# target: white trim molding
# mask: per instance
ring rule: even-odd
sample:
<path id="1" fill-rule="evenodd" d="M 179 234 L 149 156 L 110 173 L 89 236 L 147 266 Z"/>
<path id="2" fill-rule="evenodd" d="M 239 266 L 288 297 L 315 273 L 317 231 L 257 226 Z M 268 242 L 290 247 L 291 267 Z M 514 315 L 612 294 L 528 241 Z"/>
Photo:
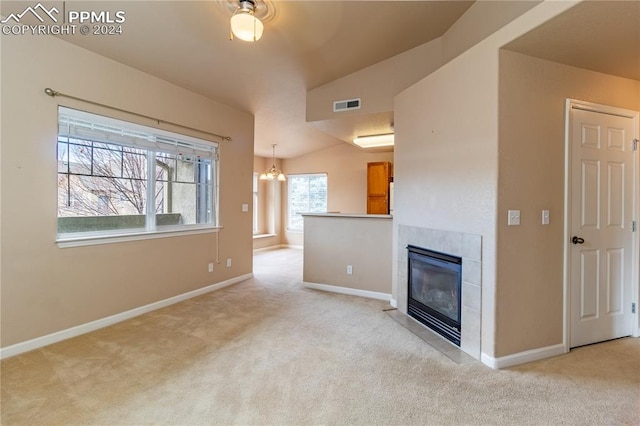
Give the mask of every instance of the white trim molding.
<path id="1" fill-rule="evenodd" d="M 60 237 L 55 241 L 60 249 L 115 243 L 152 239 L 174 237 L 201 234 L 218 233 L 223 227 L 193 227 L 191 228 L 162 230 L 139 232 L 133 232 L 117 234 L 101 234 L 103 235 L 94 234 L 87 236 L 75 236 L 68 234 L 64 237 Z"/>
<path id="2" fill-rule="evenodd" d="M 0 359 L 6 358 L 43 347 L 109 326 L 183 301 L 244 281 L 253 277 L 252 272 L 195 290 L 152 303 L 117 314 L 46 335 L 0 349 Z"/>
<path id="3" fill-rule="evenodd" d="M 271 246 L 255 249 L 253 249 L 253 252 L 256 253 L 264 251 L 267 251 L 281 249 L 285 249 L 290 248 L 288 249 L 303 250 L 305 246 L 297 245 L 277 244 Z"/>
<path id="4" fill-rule="evenodd" d="M 274 237 L 277 237 L 277 234 L 254 234 L 253 237 L 254 240 L 258 239 L 262 239 Z"/>
<path id="5" fill-rule="evenodd" d="M 391 302 L 391 294 L 370 291 L 366 290 L 356 289 L 325 284 L 316 283 L 308 282 L 302 282 L 303 286 L 307 288 L 324 291 L 369 298 L 371 298 Z"/>
<path id="6" fill-rule="evenodd" d="M 530 350 L 501 357 L 494 358 L 484 353 L 481 354 L 481 359 L 482 363 L 494 369 L 500 369 L 518 365 L 543 359 L 563 354 L 567 352 L 563 343 L 555 345 Z"/>
<path id="7" fill-rule="evenodd" d="M 274 245 L 261 248 L 253 249 L 253 253 L 257 253 L 261 252 L 268 251 L 278 250 L 283 248 L 282 245 L 278 244 L 276 245 Z"/>

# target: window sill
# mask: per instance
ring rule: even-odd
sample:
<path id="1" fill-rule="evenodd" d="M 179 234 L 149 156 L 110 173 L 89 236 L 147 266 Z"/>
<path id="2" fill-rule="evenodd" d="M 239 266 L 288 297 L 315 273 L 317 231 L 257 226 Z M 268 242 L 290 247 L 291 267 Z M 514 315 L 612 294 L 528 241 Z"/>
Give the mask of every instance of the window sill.
<path id="1" fill-rule="evenodd" d="M 200 227 L 191 229 L 171 230 L 143 231 L 124 232 L 117 234 L 114 233 L 106 235 L 86 235 L 73 235 L 69 234 L 62 236 L 58 236 L 56 243 L 59 248 L 69 248 L 87 246 L 144 240 L 162 238 L 201 234 L 212 233 L 217 233 L 223 227 Z"/>
<path id="2" fill-rule="evenodd" d="M 253 239 L 261 239 L 266 238 L 275 237 L 278 235 L 276 234 L 254 234 L 253 237 Z"/>

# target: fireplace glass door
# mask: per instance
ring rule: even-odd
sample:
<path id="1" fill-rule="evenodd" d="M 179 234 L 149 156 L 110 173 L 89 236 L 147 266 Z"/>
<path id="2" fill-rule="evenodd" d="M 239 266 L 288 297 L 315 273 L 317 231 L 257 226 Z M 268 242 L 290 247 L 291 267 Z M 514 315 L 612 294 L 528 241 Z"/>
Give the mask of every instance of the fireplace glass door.
<path id="1" fill-rule="evenodd" d="M 456 344 L 460 345 L 461 295 L 461 258 L 409 245 L 408 308 L 409 315 L 431 328 Z"/>

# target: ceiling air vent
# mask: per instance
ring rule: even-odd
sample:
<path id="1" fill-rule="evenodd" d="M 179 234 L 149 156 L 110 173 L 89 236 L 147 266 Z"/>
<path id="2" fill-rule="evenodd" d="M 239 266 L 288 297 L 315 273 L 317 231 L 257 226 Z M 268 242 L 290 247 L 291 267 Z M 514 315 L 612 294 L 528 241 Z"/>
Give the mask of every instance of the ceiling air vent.
<path id="1" fill-rule="evenodd" d="M 346 100 L 338 101 L 334 101 L 333 106 L 333 112 L 340 112 L 344 111 L 360 109 L 361 103 L 361 98 Z"/>

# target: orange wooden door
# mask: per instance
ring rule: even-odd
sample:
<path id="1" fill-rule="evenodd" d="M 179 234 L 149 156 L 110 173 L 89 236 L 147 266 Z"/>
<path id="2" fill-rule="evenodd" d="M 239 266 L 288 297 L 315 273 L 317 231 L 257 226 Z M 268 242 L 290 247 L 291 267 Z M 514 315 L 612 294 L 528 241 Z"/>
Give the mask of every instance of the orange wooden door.
<path id="1" fill-rule="evenodd" d="M 367 164 L 367 214 L 389 214 L 389 191 L 390 173 L 391 167 L 389 162 L 375 162 Z"/>

